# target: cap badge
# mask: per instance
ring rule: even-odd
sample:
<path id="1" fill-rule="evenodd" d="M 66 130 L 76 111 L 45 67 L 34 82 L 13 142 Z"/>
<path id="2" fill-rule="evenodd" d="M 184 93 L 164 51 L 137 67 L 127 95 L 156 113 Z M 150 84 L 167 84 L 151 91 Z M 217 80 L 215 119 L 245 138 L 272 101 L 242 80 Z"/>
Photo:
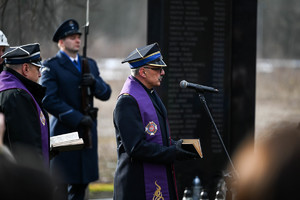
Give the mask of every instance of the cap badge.
<path id="1" fill-rule="evenodd" d="M 75 27 L 75 25 L 73 21 L 71 20 L 69 23 L 69 25 L 71 28 L 72 29 L 76 28 Z"/>
<path id="2" fill-rule="evenodd" d="M 157 125 L 152 121 L 150 122 L 149 122 L 145 128 L 145 131 L 150 135 L 155 135 L 155 134 L 157 131 Z"/>

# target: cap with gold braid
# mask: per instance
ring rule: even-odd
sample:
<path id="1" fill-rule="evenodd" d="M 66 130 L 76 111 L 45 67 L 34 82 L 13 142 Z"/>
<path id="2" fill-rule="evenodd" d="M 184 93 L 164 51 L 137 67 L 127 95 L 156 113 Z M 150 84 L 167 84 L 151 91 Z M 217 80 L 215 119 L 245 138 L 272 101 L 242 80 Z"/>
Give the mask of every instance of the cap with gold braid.
<path id="1" fill-rule="evenodd" d="M 163 60 L 162 57 L 158 43 L 154 43 L 140 48 L 138 48 L 131 52 L 129 55 L 122 63 L 128 62 L 130 64 L 130 68 L 132 69 L 140 67 L 146 65 L 150 65 L 156 67 L 165 67 L 167 66 Z"/>

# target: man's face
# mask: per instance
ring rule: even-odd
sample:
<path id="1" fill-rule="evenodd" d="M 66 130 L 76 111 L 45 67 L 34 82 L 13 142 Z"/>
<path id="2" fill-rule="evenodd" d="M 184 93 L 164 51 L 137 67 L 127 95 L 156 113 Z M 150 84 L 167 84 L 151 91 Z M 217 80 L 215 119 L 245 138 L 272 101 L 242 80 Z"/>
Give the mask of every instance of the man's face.
<path id="1" fill-rule="evenodd" d="M 28 69 L 28 73 L 26 78 L 37 83 L 39 79 L 41 76 L 40 67 L 30 64 L 27 65 L 29 65 Z"/>
<path id="2" fill-rule="evenodd" d="M 7 47 L 3 46 L 0 46 L 0 64 L 2 64 L 3 60 L 1 57 L 4 53 L 5 52 L 5 48 Z"/>
<path id="3" fill-rule="evenodd" d="M 67 36 L 66 38 L 62 39 L 62 50 L 67 52 L 74 53 L 78 53 L 80 48 L 81 41 L 80 37 L 82 36 L 78 34 L 74 34 L 74 35 Z"/>
<path id="4" fill-rule="evenodd" d="M 161 82 L 165 73 L 164 69 L 161 67 L 154 67 L 149 65 L 145 65 L 147 66 L 144 66 L 145 79 L 146 87 L 148 87 L 150 89 L 154 87 L 162 85 L 161 84 Z"/>

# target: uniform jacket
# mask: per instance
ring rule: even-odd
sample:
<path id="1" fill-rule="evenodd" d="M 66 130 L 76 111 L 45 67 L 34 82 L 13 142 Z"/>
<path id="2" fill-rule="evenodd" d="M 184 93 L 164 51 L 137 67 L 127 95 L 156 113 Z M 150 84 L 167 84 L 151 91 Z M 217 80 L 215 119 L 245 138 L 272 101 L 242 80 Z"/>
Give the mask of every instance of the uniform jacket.
<path id="1" fill-rule="evenodd" d="M 0 65 L 0 73 L 3 71 L 4 65 L 2 62 Z"/>
<path id="2" fill-rule="evenodd" d="M 163 147 L 156 143 L 152 143 L 145 141 L 146 137 L 145 128 L 143 124 L 142 119 L 137 102 L 131 95 L 121 95 L 118 100 L 114 112 L 114 123 L 116 134 L 118 161 L 114 181 L 114 199 L 119 200 L 132 199 L 141 200 L 145 199 L 144 173 L 143 168 L 143 162 L 161 164 L 166 166 L 170 197 L 170 199 L 176 199 L 175 186 L 172 171 L 172 164 L 175 159 L 175 145 L 169 146 L 169 127 L 167 121 L 167 113 L 163 104 L 159 98 L 155 99 L 155 92 L 152 92 L 143 86 L 147 92 L 153 103 L 156 111 L 159 122 L 163 140 Z"/>
<path id="3" fill-rule="evenodd" d="M 42 71 L 41 84 L 47 88 L 45 98 L 42 100 L 47 111 L 52 115 L 50 119 L 50 135 L 53 136 L 75 131 L 78 131 L 80 136 L 82 135 L 82 127 L 78 126 L 83 116 L 81 112 L 81 93 L 80 86 L 82 74 L 77 70 L 75 66 L 69 58 L 61 52 L 59 51 L 56 56 L 44 62 Z M 98 166 L 97 143 L 97 122 L 95 119 L 92 131 L 92 139 L 93 147 L 90 149 L 86 149 L 67 152 L 62 152 L 51 160 L 51 168 L 60 172 L 63 176 L 66 183 L 88 183 L 98 179 Z M 110 86 L 103 81 L 100 75 L 96 62 L 92 59 L 88 59 L 90 71 L 96 79 L 95 86 L 91 88 L 93 96 L 101 100 L 108 100 L 110 96 L 111 92 Z M 79 57 L 79 61 L 81 61 L 81 57 Z M 91 101 L 91 105 L 93 106 L 93 102 Z"/>
<path id="4" fill-rule="evenodd" d="M 18 159 L 22 159 L 22 153 L 19 148 L 30 148 L 30 153 L 36 154 L 36 156 L 42 161 L 42 143 L 40 121 L 41 121 L 40 114 L 38 114 L 36 105 L 34 101 L 30 95 L 26 91 L 22 89 L 11 89 L 0 92 L 0 112 L 4 113 L 5 117 L 6 124 L 6 128 L 4 136 L 4 143 L 9 147 Z M 42 99 L 45 93 L 45 88 L 38 84 L 24 77 L 18 73 L 11 69 L 7 68 L 3 69 L 7 71 L 21 81 L 21 82 L 32 95 L 35 99 L 44 115 L 46 120 L 48 121 L 48 116 L 47 111 L 43 110 L 42 103 Z M 5 84 L 1 78 L 0 84 Z M 48 132 L 48 139 L 49 137 L 49 130 Z M 18 158 L 19 154 L 20 158 Z"/>

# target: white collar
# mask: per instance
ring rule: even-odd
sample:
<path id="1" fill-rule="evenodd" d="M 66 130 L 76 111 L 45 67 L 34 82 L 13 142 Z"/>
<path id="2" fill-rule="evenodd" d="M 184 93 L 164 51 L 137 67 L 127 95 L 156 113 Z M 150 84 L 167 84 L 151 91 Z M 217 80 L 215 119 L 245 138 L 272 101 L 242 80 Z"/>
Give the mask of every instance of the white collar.
<path id="1" fill-rule="evenodd" d="M 75 60 L 78 64 L 78 55 L 76 55 L 76 58 L 70 57 L 69 57 L 73 63 Z"/>

